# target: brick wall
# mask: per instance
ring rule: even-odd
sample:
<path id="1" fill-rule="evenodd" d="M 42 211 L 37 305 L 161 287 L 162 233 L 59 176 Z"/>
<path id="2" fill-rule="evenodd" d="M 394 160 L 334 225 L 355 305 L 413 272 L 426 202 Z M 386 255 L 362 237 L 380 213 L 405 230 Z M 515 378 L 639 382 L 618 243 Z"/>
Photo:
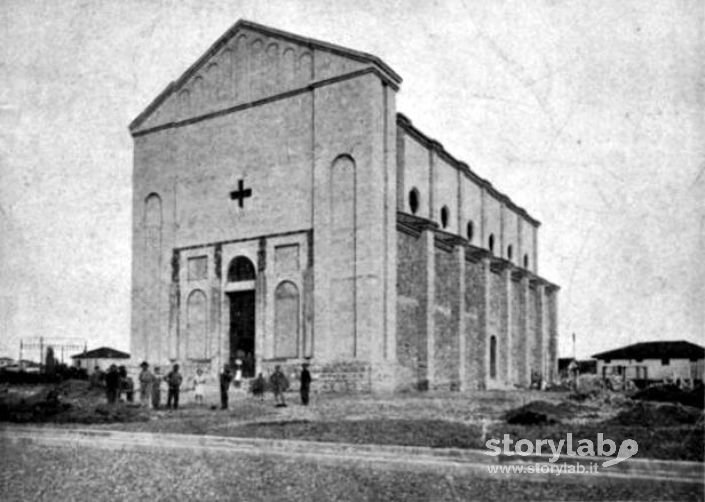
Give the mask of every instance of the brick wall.
<path id="1" fill-rule="evenodd" d="M 402 387 L 407 386 L 414 387 L 422 369 L 419 365 L 419 361 L 425 361 L 427 356 L 426 336 L 423 330 L 425 313 L 423 308 L 422 301 L 425 291 L 426 276 L 424 251 L 420 236 L 417 237 L 404 232 L 398 232 L 397 243 L 398 254 L 397 286 L 397 360 L 400 366 L 399 382 Z"/>
<path id="2" fill-rule="evenodd" d="M 458 268 L 452 252 L 437 248 L 435 248 L 435 291 L 434 314 L 435 335 L 434 352 L 434 365 L 435 371 L 432 384 L 433 388 L 456 389 L 459 384 L 459 340 L 457 319 L 458 315 L 458 301 L 457 280 Z"/>
<path id="3" fill-rule="evenodd" d="M 528 310 L 529 318 L 527 338 L 529 344 L 529 358 L 530 372 L 535 371 L 541 371 L 541 338 L 538 332 L 540 324 L 538 319 L 539 315 L 539 294 L 536 288 L 530 286 L 529 295 L 529 303 Z"/>
<path id="4" fill-rule="evenodd" d="M 481 310 L 484 306 L 484 293 L 482 284 L 484 272 L 482 262 L 474 262 L 466 261 L 465 278 L 465 297 L 466 319 L 465 327 L 467 335 L 467 371 L 466 376 L 468 389 L 478 389 L 484 385 L 484 364 L 486 348 L 486 342 L 480 322 Z"/>
<path id="5" fill-rule="evenodd" d="M 503 381 L 506 374 L 506 359 L 507 361 L 506 346 L 505 325 L 506 319 L 505 315 L 506 301 L 506 290 L 503 277 L 500 273 L 491 272 L 490 275 L 490 303 L 488 340 L 492 335 L 496 336 L 497 341 L 496 368 L 496 382 Z"/>
<path id="6" fill-rule="evenodd" d="M 525 310 L 523 306 L 524 299 L 521 281 L 513 281 L 511 285 L 511 306 L 512 310 L 511 319 L 512 355 L 511 353 L 512 375 L 511 384 L 520 384 L 524 375 L 526 363 L 525 356 L 525 343 L 526 341 L 523 330 Z"/>

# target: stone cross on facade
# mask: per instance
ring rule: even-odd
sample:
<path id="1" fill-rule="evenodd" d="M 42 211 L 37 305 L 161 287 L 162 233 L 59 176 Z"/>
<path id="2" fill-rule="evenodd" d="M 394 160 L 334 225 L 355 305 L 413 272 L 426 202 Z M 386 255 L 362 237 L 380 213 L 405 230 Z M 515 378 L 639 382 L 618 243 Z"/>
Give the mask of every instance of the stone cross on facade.
<path id="1" fill-rule="evenodd" d="M 238 182 L 238 190 L 230 192 L 230 198 L 233 200 L 237 200 L 240 208 L 244 208 L 244 199 L 252 196 L 252 192 L 251 188 L 244 189 L 244 182 L 241 178 Z"/>

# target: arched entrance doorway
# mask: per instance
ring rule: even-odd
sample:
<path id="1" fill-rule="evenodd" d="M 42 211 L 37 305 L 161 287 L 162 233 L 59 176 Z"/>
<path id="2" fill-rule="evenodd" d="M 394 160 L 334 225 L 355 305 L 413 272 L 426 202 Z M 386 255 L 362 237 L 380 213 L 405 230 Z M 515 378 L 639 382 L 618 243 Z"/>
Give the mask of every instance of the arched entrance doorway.
<path id="1" fill-rule="evenodd" d="M 249 259 L 243 256 L 238 256 L 230 262 L 227 273 L 226 293 L 229 299 L 230 312 L 229 341 L 230 350 L 229 361 L 232 366 L 238 359 L 241 364 L 243 377 L 253 377 L 255 373 L 255 267 Z"/>

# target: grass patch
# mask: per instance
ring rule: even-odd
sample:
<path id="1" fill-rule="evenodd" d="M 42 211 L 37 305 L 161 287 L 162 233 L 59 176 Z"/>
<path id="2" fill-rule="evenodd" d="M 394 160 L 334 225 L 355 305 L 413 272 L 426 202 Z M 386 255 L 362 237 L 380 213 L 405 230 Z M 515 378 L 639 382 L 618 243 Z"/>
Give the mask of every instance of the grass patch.
<path id="1" fill-rule="evenodd" d="M 612 425 L 588 424 L 584 425 L 568 424 L 561 424 L 538 426 L 514 425 L 507 425 L 497 424 L 490 428 L 486 436 L 502 440 L 506 433 L 512 440 L 527 439 L 533 442 L 538 439 L 550 439 L 557 443 L 561 440 L 566 440 L 568 432 L 572 434 L 573 442 L 573 449 L 577 450 L 579 439 L 590 439 L 596 446 L 598 433 L 602 433 L 604 438 L 613 440 L 618 447 L 624 439 L 632 439 L 638 442 L 639 448 L 636 458 L 651 458 L 669 460 L 703 461 L 703 452 L 705 447 L 703 427 L 685 425 L 674 427 L 648 427 L 637 425 Z M 547 449 L 544 453 L 550 453 Z"/>
<path id="2" fill-rule="evenodd" d="M 482 439 L 482 430 L 480 425 L 434 420 L 400 420 L 380 419 L 325 422 L 303 420 L 254 423 L 235 426 L 223 432 L 229 436 L 274 439 L 286 439 L 363 444 L 378 444 L 443 448 L 462 448 L 485 449 Z M 638 458 L 651 458 L 673 460 L 703 461 L 704 440 L 702 427 L 687 426 L 654 428 L 635 425 L 627 426 L 612 425 L 608 428 L 599 424 L 581 425 L 554 424 L 541 426 L 529 425 L 494 424 L 487 431 L 486 438 L 502 439 L 506 433 L 512 440 L 527 439 L 533 442 L 539 439 L 552 439 L 556 443 L 567 438 L 568 433 L 572 434 L 574 451 L 580 439 L 590 439 L 596 446 L 598 433 L 604 433 L 604 438 L 614 440 L 618 447 L 624 439 L 635 439 L 639 445 Z"/>
<path id="3" fill-rule="evenodd" d="M 379 419 L 372 420 L 328 421 L 310 421 L 300 420 L 294 421 L 253 423 L 237 426 L 228 430 L 228 435 L 239 437 L 253 437 L 273 439 L 290 439 L 361 444 L 376 444 L 439 447 L 476 448 L 485 447 L 481 443 L 481 427 L 477 425 L 437 420 Z"/>

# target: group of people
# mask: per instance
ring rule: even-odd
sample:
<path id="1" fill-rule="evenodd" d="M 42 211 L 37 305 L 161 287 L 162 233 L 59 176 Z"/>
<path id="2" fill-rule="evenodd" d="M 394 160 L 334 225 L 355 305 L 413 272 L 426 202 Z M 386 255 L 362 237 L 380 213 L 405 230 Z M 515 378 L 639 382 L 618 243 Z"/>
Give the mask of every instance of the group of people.
<path id="1" fill-rule="evenodd" d="M 140 366 L 141 370 L 138 376 L 139 390 L 139 401 L 141 406 L 159 409 L 161 405 L 162 385 L 166 384 L 167 390 L 166 409 L 178 409 L 181 389 L 184 379 L 178 364 L 174 364 L 171 371 L 166 375 L 162 375 L 159 367 L 154 367 L 152 371 L 148 362 L 144 361 Z M 96 367 L 91 379 L 91 385 L 104 385 L 108 403 L 112 404 L 120 400 L 123 394 L 128 402 L 133 402 L 134 386 L 124 366 L 111 365 L 106 374 Z M 236 364 L 234 373 L 229 365 L 225 365 L 219 376 L 221 409 L 229 409 L 229 390 L 231 386 L 240 387 L 242 375 L 241 365 Z M 277 407 L 286 407 L 285 393 L 289 388 L 289 381 L 278 364 L 268 381 Z M 205 389 L 208 379 L 200 367 L 193 378 L 194 401 L 198 405 L 204 405 Z M 303 363 L 300 375 L 300 395 L 302 405 L 308 405 L 312 377 L 308 369 L 308 363 Z M 261 372 L 254 381 L 251 388 L 253 394 L 263 399 L 267 384 Z"/>
<path id="2" fill-rule="evenodd" d="M 146 361 L 141 364 L 141 371 L 138 378 L 140 391 L 140 404 L 147 407 L 151 405 L 152 408 L 157 409 L 161 407 L 161 392 L 162 382 L 165 382 L 167 386 L 167 400 L 166 405 L 167 409 L 178 409 L 180 391 L 183 381 L 183 377 L 178 364 L 173 365 L 172 370 L 165 376 L 161 375 L 159 367 L 155 367 L 153 372 L 149 370 L 149 365 Z M 198 369 L 199 374 L 202 374 L 202 370 Z"/>
<path id="3" fill-rule="evenodd" d="M 128 402 L 132 402 L 134 394 L 134 382 L 128 375 L 126 367 L 113 364 L 109 367 L 107 372 L 103 373 L 97 365 L 90 381 L 91 387 L 98 386 L 105 386 L 108 403 L 112 404 L 123 399 Z"/>
<path id="4" fill-rule="evenodd" d="M 289 381 L 278 364 L 269 379 L 269 386 L 274 396 L 276 407 L 286 407 L 285 394 L 289 387 Z M 221 409 L 228 409 L 229 394 L 229 390 L 231 383 L 235 379 L 237 388 L 239 385 L 239 374 L 233 375 L 230 366 L 226 364 L 220 374 L 220 387 Z M 300 390 L 301 400 L 303 405 L 308 405 L 309 401 L 310 388 L 312 379 L 308 367 L 308 363 L 303 363 L 300 375 Z M 266 387 L 264 376 L 260 373 L 252 383 L 251 389 L 253 394 L 263 400 Z"/>

